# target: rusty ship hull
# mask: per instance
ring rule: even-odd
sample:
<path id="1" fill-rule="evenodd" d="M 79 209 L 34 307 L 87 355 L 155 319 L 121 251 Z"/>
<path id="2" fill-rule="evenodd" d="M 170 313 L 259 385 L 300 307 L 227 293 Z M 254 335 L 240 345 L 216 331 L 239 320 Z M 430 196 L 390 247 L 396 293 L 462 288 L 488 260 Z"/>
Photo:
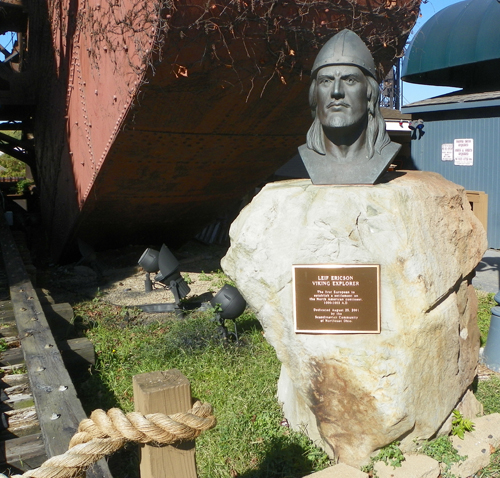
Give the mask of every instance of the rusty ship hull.
<path id="1" fill-rule="evenodd" d="M 310 67 L 319 49 L 329 36 L 347 27 L 359 33 L 373 53 L 382 77 L 399 56 L 419 13 L 419 0 L 394 0 L 380 3 L 369 0 L 313 1 L 221 1 L 193 0 L 140 2 L 132 0 L 54 0 L 29 4 L 29 68 L 36 95 L 36 109 L 33 119 L 36 158 L 35 169 L 42 213 L 54 259 L 60 258 L 78 238 L 97 248 L 136 243 L 179 245 L 262 182 L 295 154 L 298 146 L 303 143 L 311 120 L 307 99 Z"/>

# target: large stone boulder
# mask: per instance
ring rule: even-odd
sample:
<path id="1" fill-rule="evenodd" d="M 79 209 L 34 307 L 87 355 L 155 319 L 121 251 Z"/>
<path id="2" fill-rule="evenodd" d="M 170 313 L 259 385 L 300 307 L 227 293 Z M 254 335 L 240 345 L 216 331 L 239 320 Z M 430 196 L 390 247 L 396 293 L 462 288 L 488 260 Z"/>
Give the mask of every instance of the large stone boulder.
<path id="1" fill-rule="evenodd" d="M 477 301 L 471 282 L 474 270 L 487 247 L 484 229 L 471 211 L 464 189 L 434 173 L 406 172 L 386 176 L 389 181 L 373 186 L 315 186 L 308 180 L 283 181 L 267 185 L 241 213 L 231 227 L 231 247 L 222 262 L 223 269 L 234 281 L 262 324 L 266 339 L 275 349 L 282 366 L 277 398 L 282 402 L 285 415 L 293 427 L 304 431 L 342 462 L 355 466 L 366 463 L 373 452 L 395 440 L 402 440 L 403 449 L 409 448 L 416 438 L 428 438 L 437 432 L 473 381 L 478 357 L 479 335 L 476 319 Z M 298 334 L 294 332 L 292 278 L 292 264 L 381 264 L 381 333 L 332 335 Z"/>

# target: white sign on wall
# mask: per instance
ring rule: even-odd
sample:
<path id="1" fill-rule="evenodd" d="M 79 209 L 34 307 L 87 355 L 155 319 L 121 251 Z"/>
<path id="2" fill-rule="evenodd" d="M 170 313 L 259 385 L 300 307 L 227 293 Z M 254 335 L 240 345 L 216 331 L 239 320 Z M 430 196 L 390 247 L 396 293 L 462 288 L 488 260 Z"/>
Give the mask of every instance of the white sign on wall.
<path id="1" fill-rule="evenodd" d="M 454 147 L 453 143 L 445 143 L 447 144 L 442 144 L 442 161 L 453 161 L 453 151 Z"/>
<path id="2" fill-rule="evenodd" d="M 454 164 L 458 166 L 473 166 L 473 139 L 454 139 L 454 145 L 453 152 Z"/>

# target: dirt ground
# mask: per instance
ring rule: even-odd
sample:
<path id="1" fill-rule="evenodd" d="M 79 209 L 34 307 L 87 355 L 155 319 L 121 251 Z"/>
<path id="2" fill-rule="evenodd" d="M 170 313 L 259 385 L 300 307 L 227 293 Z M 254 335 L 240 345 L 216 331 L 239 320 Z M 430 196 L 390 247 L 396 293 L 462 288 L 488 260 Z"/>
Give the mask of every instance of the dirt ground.
<path id="1" fill-rule="evenodd" d="M 96 253 L 92 261 L 83 261 L 63 266 L 49 268 L 39 274 L 37 281 L 40 287 L 57 302 L 67 302 L 74 303 L 78 301 L 97 297 L 111 304 L 123 306 L 134 306 L 174 302 L 173 293 L 160 283 L 155 283 L 152 292 L 145 292 L 145 271 L 139 266 L 138 261 L 147 246 L 132 246 Z M 180 263 L 180 271 L 191 289 L 187 299 L 192 299 L 198 302 L 208 302 L 223 285 L 220 261 L 226 252 L 228 246 L 212 245 L 205 245 L 196 241 L 191 241 L 179 249 L 171 251 Z M 159 250 L 161 245 L 152 248 Z M 160 314 L 149 314 L 154 317 Z"/>

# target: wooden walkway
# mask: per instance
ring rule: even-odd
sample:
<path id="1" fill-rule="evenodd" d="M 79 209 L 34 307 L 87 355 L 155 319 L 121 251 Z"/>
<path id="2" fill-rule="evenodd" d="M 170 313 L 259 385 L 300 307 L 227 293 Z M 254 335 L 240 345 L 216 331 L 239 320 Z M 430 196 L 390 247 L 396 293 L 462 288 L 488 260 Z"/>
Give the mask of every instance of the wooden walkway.
<path id="1" fill-rule="evenodd" d="M 0 276 L 0 346 L 9 348 L 0 354 L 0 386 L 1 390 L 0 441 L 0 470 L 7 474 L 25 471 L 39 466 L 46 458 L 64 453 L 81 420 L 86 416 L 66 367 L 73 366 L 87 366 L 94 361 L 93 350 L 86 339 L 67 339 L 71 327 L 72 311 L 69 304 L 51 304 L 49 298 L 37 295 L 11 231 L 4 218 L 4 213 L 0 209 L 0 247 L 1 251 Z M 113 478 L 106 463 L 103 459 L 86 472 L 88 478 Z"/>

